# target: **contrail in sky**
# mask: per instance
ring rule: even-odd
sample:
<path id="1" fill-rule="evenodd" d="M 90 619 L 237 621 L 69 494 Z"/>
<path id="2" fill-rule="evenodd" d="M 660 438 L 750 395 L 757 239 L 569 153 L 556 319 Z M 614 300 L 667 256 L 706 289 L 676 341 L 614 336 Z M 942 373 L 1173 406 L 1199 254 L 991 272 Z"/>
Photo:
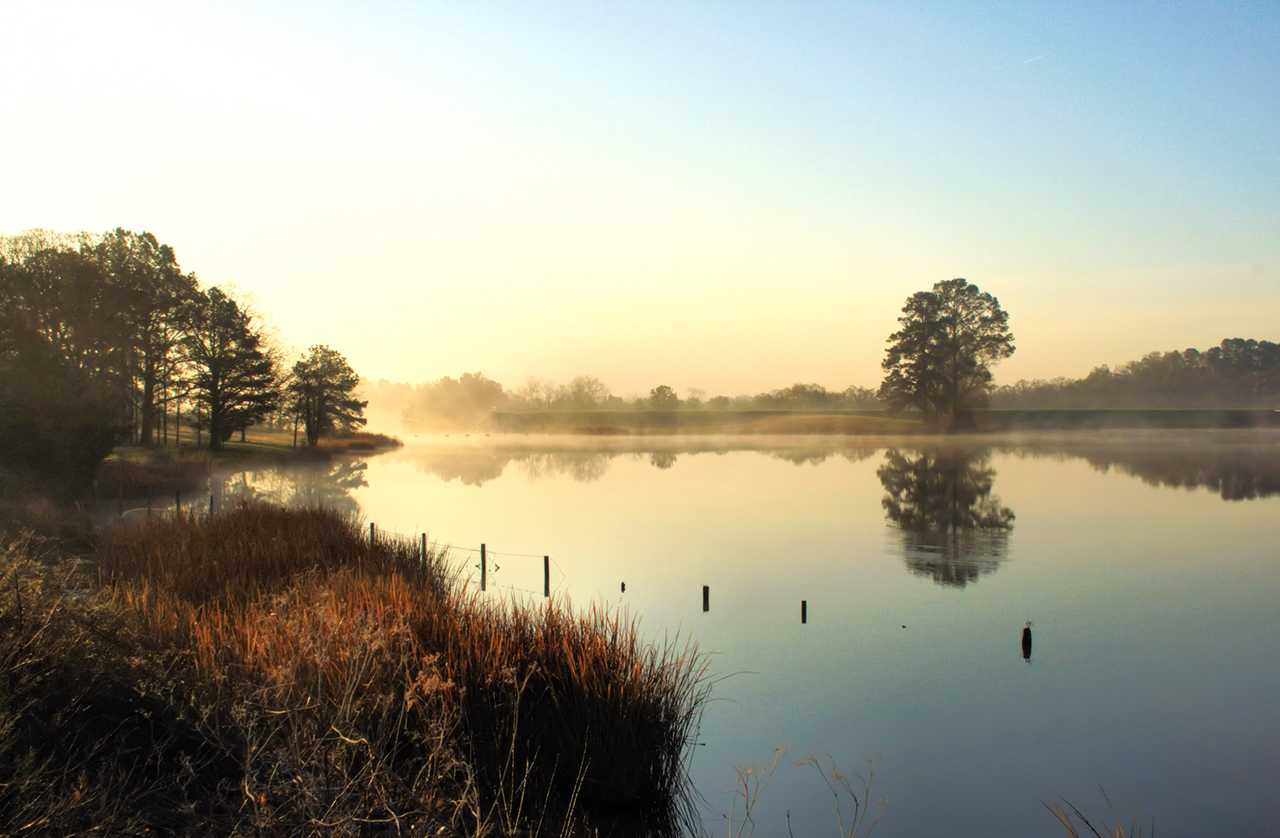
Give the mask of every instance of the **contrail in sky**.
<path id="1" fill-rule="evenodd" d="M 1052 52 L 1047 52 L 1027 60 L 1022 63 L 1026 64 L 1031 63 L 1039 60 L 1052 54 Z"/>

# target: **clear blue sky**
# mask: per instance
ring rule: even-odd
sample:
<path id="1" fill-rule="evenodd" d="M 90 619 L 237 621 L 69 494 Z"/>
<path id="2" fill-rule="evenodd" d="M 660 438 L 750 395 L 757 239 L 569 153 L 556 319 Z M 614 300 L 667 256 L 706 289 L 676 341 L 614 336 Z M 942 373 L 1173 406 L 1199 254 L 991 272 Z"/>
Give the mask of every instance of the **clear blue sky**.
<path id="1" fill-rule="evenodd" d="M 812 381 L 831 387 L 877 384 L 885 339 L 907 295 L 958 275 L 995 294 L 1010 313 L 1019 351 L 996 371 L 998 380 L 1085 374 L 1096 364 L 1128 361 L 1150 350 L 1210 346 L 1225 337 L 1280 337 L 1280 4 L 894 3 L 440 3 L 358 4 L 6 2 L 0 56 L 0 231 L 149 229 L 207 283 L 233 282 L 254 294 L 294 345 L 332 344 L 366 377 L 414 381 L 478 370 L 515 388 L 528 372 L 558 380 L 593 373 L 623 396 L 661 384 L 735 394 Z"/>

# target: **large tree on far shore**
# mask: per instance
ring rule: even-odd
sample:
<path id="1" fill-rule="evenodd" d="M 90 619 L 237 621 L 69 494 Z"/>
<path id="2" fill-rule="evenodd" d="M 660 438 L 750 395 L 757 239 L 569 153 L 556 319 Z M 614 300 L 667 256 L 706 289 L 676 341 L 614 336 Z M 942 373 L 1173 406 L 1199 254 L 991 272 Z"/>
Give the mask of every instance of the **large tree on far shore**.
<path id="1" fill-rule="evenodd" d="M 1008 314 L 1001 309 L 997 298 L 960 278 L 937 282 L 931 291 L 917 292 L 908 299 L 898 320 L 902 328 L 890 335 L 886 358 L 881 364 L 886 373 L 877 395 L 894 414 L 910 407 L 920 410 L 926 422 L 952 430 L 965 430 L 974 427 L 972 410 L 985 404 L 992 385 L 990 366 L 1014 353 L 1014 337 L 1008 327 Z"/>
<path id="2" fill-rule="evenodd" d="M 369 402 L 354 398 L 353 393 L 359 385 L 359 378 L 342 355 L 326 345 L 317 345 L 310 348 L 305 356 L 295 363 L 287 390 L 294 408 L 303 421 L 309 447 L 314 447 L 322 434 L 333 430 L 350 431 L 367 424 L 362 412 Z"/>

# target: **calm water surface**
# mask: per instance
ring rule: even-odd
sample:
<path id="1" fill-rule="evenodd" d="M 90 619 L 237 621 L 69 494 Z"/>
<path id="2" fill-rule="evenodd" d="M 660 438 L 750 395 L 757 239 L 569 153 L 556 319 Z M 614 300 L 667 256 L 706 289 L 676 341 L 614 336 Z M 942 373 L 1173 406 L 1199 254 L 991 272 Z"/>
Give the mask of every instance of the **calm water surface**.
<path id="1" fill-rule="evenodd" d="M 1185 435 L 1152 432 L 936 444 L 914 441 L 827 439 L 609 439 L 576 444 L 561 438 L 479 437 L 418 439 L 402 450 L 310 470 L 232 474 L 214 485 L 215 493 L 337 505 L 407 536 L 425 531 L 475 566 L 482 541 L 489 548 L 487 595 L 542 598 L 544 553 L 552 557 L 552 589 L 577 604 L 601 600 L 630 610 L 648 636 L 691 638 L 710 655 L 715 684 L 691 767 L 711 835 L 724 835 L 738 766 L 769 761 L 778 747 L 788 751 L 755 811 L 756 835 L 786 835 L 788 810 L 794 835 L 835 834 L 832 796 L 816 774 L 791 762 L 828 752 L 842 769 L 864 769 L 862 758 L 880 754 L 872 796 L 889 798 L 875 835 L 1061 835 L 1040 801 L 1064 798 L 1092 813 L 1107 813 L 1101 785 L 1122 813 L 1155 814 L 1159 835 L 1280 834 L 1273 801 L 1280 770 L 1280 434 L 1251 432 Z M 1021 636 L 1032 620 L 1032 648 L 1025 658 Z M 709 612 L 702 609 L 702 586 L 710 586 Z"/>

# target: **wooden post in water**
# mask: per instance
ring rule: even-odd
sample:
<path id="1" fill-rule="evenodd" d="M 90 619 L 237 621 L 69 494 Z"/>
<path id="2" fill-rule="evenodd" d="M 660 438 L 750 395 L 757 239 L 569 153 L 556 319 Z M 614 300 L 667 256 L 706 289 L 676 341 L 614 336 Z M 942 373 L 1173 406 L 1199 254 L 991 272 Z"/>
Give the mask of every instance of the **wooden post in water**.
<path id="1" fill-rule="evenodd" d="M 704 585 L 702 591 L 702 604 L 703 612 L 709 612 L 709 586 Z"/>
<path id="2" fill-rule="evenodd" d="M 550 581 L 549 556 L 544 556 L 544 597 L 550 598 Z"/>
<path id="3" fill-rule="evenodd" d="M 486 546 L 483 542 L 480 547 L 480 589 L 482 592 L 486 590 Z"/>
<path id="4" fill-rule="evenodd" d="M 427 562 L 427 535 L 424 533 L 421 534 L 421 557 L 424 570 Z"/>
<path id="5" fill-rule="evenodd" d="M 375 543 L 376 535 L 376 525 L 372 522 L 370 522 L 369 529 L 369 539 L 371 547 Z"/>
<path id="6" fill-rule="evenodd" d="M 802 599 L 801 608 L 801 620 L 802 624 L 807 624 L 807 601 Z"/>

